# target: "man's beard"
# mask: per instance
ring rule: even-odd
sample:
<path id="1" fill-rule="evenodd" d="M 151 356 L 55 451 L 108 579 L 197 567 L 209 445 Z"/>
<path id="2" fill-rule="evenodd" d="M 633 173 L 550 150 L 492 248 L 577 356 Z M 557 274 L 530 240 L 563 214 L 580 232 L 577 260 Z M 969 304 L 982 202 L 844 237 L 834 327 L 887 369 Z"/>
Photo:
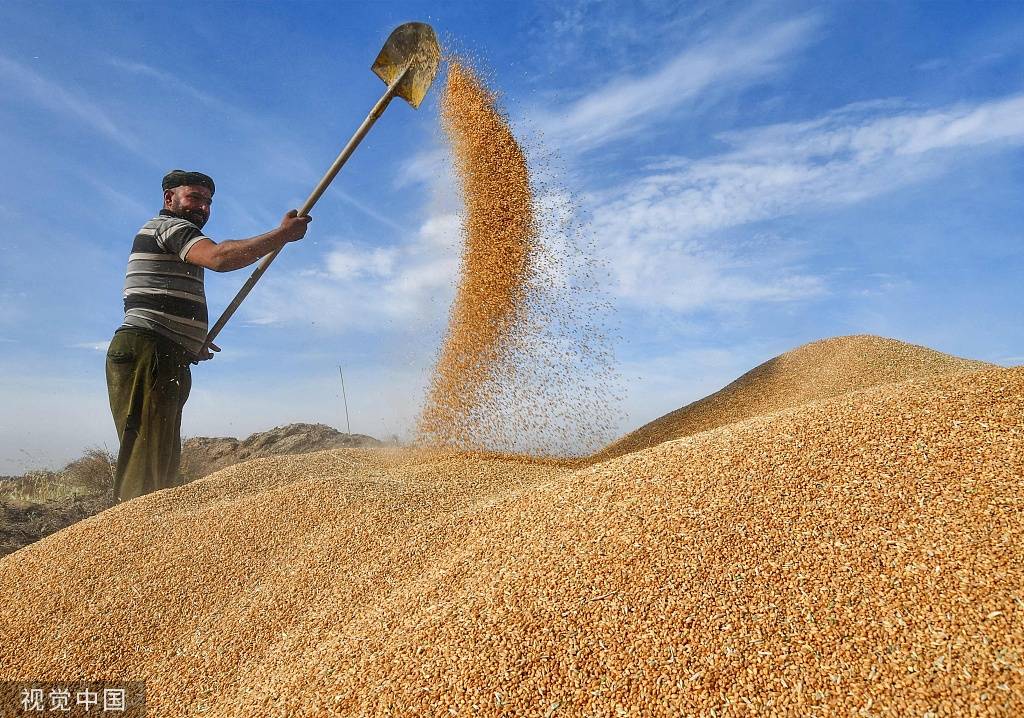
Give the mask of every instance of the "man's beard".
<path id="1" fill-rule="evenodd" d="M 208 220 L 208 215 L 204 214 L 201 210 L 186 210 L 176 203 L 173 203 L 171 209 L 172 212 L 190 221 L 201 229 L 205 225 Z"/>

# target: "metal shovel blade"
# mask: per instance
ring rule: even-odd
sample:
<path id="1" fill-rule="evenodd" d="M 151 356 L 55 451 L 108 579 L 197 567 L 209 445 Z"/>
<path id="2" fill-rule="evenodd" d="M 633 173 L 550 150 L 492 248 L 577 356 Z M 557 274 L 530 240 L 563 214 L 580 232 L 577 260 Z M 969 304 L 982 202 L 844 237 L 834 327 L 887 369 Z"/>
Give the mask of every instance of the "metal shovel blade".
<path id="1" fill-rule="evenodd" d="M 401 78 L 395 93 L 415 108 L 420 105 L 435 77 L 440 59 L 440 52 L 434 31 L 428 24 L 417 22 L 410 22 L 397 27 L 390 35 L 372 66 L 372 71 L 390 86 L 396 79 Z"/>

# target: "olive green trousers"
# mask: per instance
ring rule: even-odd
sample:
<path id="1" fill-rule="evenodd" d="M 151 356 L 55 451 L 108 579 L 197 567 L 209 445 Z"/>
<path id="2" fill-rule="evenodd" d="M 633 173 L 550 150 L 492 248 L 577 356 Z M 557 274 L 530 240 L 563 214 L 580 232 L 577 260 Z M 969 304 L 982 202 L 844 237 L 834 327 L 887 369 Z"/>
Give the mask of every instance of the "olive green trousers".
<path id="1" fill-rule="evenodd" d="M 110 406 L 120 443 L 115 474 L 114 493 L 115 501 L 125 501 L 154 491 L 179 485 L 178 473 L 181 450 L 180 428 L 183 409 L 191 389 L 190 361 L 184 350 L 169 340 L 154 334 L 123 328 L 114 334 L 106 356 L 106 376 Z"/>

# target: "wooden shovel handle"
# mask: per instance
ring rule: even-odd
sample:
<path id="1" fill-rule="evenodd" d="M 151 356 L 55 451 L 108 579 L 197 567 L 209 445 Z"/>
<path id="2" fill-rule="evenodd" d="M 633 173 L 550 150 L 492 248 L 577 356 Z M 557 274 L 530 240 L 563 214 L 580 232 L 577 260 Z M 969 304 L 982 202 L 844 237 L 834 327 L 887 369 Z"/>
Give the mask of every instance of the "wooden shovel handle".
<path id="1" fill-rule="evenodd" d="M 382 114 L 395 94 L 399 84 L 409 69 L 408 65 L 389 86 L 337 157 L 331 166 L 299 210 L 297 216 L 302 217 L 307 216 L 311 209 L 320 198 L 373 125 Z M 258 266 L 224 311 L 210 330 L 203 345 L 199 351 L 199 356 L 203 355 L 249 293 L 281 251 L 279 249 L 263 257 Z"/>

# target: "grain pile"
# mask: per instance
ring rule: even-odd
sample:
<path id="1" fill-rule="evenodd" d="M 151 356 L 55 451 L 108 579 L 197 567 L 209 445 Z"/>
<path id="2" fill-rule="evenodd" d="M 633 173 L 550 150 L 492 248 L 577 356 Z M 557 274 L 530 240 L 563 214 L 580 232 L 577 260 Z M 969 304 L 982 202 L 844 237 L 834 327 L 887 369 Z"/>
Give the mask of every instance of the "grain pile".
<path id="1" fill-rule="evenodd" d="M 572 200 L 536 179 L 544 173 L 543 153 L 534 151 L 541 164 L 532 171 L 527 156 L 498 105 L 498 96 L 484 85 L 477 73 L 458 58 L 451 58 L 441 101 L 441 116 L 464 203 L 462 222 L 463 248 L 460 277 L 447 331 L 417 428 L 419 442 L 428 446 L 554 455 L 590 452 L 609 438 L 615 422 L 611 408 L 614 364 L 603 320 L 606 310 L 587 238 L 573 219 Z"/>
<path id="2" fill-rule="evenodd" d="M 1024 367 L 940 375 L 880 386 L 733 423 L 576 471 L 553 462 L 476 454 L 343 450 L 255 460 L 186 486 L 130 501 L 0 560 L 0 670 L 5 678 L 146 678 L 152 716 L 561 715 L 1020 715 L 1024 710 L 1024 490 Z"/>
<path id="3" fill-rule="evenodd" d="M 663 416 L 622 437 L 593 456 L 592 460 L 604 460 L 749 418 L 875 386 L 921 377 L 990 368 L 994 365 L 947 355 L 927 348 L 873 335 L 857 335 L 819 340 L 789 351 L 758 366 L 717 392 Z"/>

